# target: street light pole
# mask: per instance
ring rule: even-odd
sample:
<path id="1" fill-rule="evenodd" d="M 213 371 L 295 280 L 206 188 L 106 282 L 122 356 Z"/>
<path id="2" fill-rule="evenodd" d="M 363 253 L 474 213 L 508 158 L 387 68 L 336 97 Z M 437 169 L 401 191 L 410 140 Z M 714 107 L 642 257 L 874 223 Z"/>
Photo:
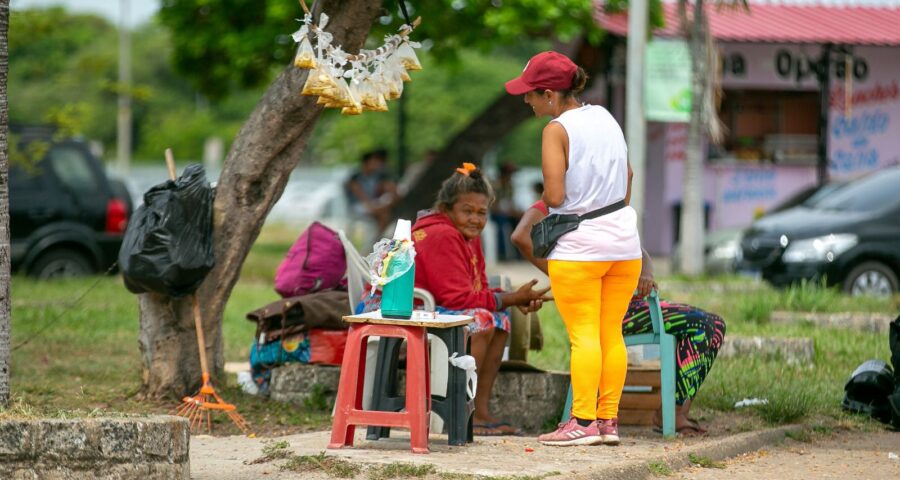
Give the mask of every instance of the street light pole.
<path id="1" fill-rule="evenodd" d="M 634 173 L 632 185 L 630 204 L 637 212 L 639 229 L 643 231 L 644 190 L 646 171 L 646 123 L 644 107 L 644 72 L 649 12 L 647 0 L 630 0 L 628 9 L 627 56 L 626 79 L 626 139 L 628 147 L 628 157 Z"/>
<path id="2" fill-rule="evenodd" d="M 119 44 L 118 93 L 117 138 L 117 165 L 120 175 L 127 176 L 130 166 L 132 140 L 131 133 L 132 123 L 131 100 L 131 54 L 130 33 L 128 24 L 130 9 L 130 0 L 120 0 Z"/>

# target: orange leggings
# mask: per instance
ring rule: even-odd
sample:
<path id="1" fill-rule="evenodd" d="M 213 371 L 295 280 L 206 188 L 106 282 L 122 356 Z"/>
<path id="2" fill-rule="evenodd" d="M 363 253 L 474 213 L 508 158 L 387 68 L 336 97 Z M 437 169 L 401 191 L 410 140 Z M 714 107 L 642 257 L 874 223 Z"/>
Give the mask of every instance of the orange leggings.
<path id="1" fill-rule="evenodd" d="M 570 366 L 573 395 L 572 415 L 583 420 L 616 418 L 627 371 L 627 355 L 622 330 L 622 322 L 639 279 L 642 263 L 640 259 L 621 261 L 598 261 L 594 262 L 549 260 L 549 275 L 556 304 L 567 329 L 571 348 L 571 361 Z"/>

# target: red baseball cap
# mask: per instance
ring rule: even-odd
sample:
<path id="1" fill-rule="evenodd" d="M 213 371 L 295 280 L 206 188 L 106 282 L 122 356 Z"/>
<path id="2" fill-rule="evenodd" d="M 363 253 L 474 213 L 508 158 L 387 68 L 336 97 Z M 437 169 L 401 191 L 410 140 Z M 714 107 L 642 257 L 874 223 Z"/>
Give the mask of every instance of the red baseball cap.
<path id="1" fill-rule="evenodd" d="M 577 66 L 566 56 L 554 51 L 546 51 L 536 55 L 529 60 L 520 76 L 509 81 L 505 85 L 507 92 L 513 95 L 521 95 L 534 90 L 544 89 L 557 90 L 565 90 L 572 87 L 572 83 Z"/>

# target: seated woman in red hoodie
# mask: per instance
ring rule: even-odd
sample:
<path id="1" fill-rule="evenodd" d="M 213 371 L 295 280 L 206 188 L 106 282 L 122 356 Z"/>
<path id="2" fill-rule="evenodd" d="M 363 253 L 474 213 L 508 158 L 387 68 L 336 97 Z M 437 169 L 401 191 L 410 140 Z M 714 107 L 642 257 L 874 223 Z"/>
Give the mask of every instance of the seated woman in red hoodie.
<path id="1" fill-rule="evenodd" d="M 528 311 L 536 311 L 540 309 L 549 289 L 533 289 L 537 279 L 511 292 L 489 289 L 480 235 L 486 224 L 494 196 L 491 185 L 474 165 L 467 163 L 442 184 L 434 209 L 421 212 L 412 229 L 416 253 L 415 285 L 433 293 L 439 313 L 470 315 L 476 319 L 470 328 L 472 353 L 476 361 L 478 380 L 475 399 L 474 424 L 476 435 L 499 435 L 516 433 L 517 429 L 491 415 L 489 408 L 490 394 L 498 373 L 503 352 L 510 329 L 510 321 L 505 309 L 515 307 Z M 377 297 L 366 301 L 366 311 L 377 309 Z"/>

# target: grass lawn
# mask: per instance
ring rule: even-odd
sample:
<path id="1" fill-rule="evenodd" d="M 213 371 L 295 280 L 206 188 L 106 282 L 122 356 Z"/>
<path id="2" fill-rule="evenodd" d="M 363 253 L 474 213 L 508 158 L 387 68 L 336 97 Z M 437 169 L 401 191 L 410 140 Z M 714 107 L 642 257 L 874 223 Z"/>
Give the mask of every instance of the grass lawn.
<path id="1" fill-rule="evenodd" d="M 139 400 L 141 361 L 137 340 L 139 327 L 136 297 L 125 290 L 119 277 L 94 278 L 42 283 L 18 276 L 12 280 L 12 405 L 2 416 L 53 416 L 103 414 L 110 412 L 163 413 L 176 406 L 176 401 L 163 402 Z M 877 311 L 895 314 L 900 310 L 900 298 L 886 300 L 854 299 L 807 286 L 783 291 L 735 278 L 697 280 L 661 279 L 661 294 L 665 298 L 696 305 L 724 316 L 729 334 L 810 337 L 816 342 L 815 365 L 791 366 L 776 361 L 754 358 L 718 359 L 696 401 L 699 407 L 728 412 L 736 401 L 746 397 L 767 397 L 771 405 L 756 413 L 773 424 L 804 418 L 841 419 L 839 406 L 846 379 L 855 367 L 869 358 L 889 359 L 887 336 L 840 329 L 821 329 L 806 325 L 769 325 L 768 312 L 778 309 L 806 311 Z M 247 361 L 255 326 L 244 318 L 245 313 L 278 298 L 271 285 L 275 269 L 298 233 L 292 229 L 267 228 L 252 250 L 226 309 L 223 328 L 226 361 Z M 282 404 L 246 395 L 233 386 L 218 386 L 226 400 L 235 402 L 259 434 L 271 434 L 322 428 L 330 423 L 328 411 Z M 541 315 L 546 345 L 542 352 L 530 352 L 530 361 L 547 369 L 568 370 L 567 338 L 553 303 Z M 226 419 L 218 419 L 216 433 L 236 433 Z"/>

